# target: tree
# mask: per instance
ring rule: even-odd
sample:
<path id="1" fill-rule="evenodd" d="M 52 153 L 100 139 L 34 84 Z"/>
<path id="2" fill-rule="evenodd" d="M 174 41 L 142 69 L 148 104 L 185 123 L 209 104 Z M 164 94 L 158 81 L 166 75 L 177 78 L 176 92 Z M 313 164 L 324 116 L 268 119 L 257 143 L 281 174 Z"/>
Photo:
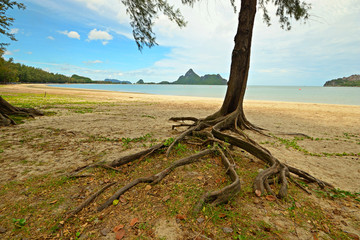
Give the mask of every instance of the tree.
<path id="1" fill-rule="evenodd" d="M 19 115 L 28 116 L 35 117 L 33 116 L 43 115 L 43 113 L 37 110 L 30 108 L 20 108 L 13 106 L 10 104 L 0 96 L 0 126 L 5 126 L 17 123 L 8 115 Z M 9 0 L 0 0 L 0 34 L 4 35 L 10 38 L 11 40 L 16 41 L 16 39 L 13 33 L 9 32 L 11 26 L 14 20 L 15 19 L 7 16 L 6 15 L 7 10 L 16 7 L 19 9 L 26 9 L 24 4 Z M 17 78 L 16 70 L 12 66 L 12 59 L 5 61 L 2 57 L 5 50 L 5 46 L 10 45 L 7 43 L 0 43 L 0 54 L 1 60 L 0 67 L 0 71 L 1 80 L 10 82 L 10 80 L 16 80 Z"/>
<path id="2" fill-rule="evenodd" d="M 0 56 L 0 83 L 7 84 L 5 83 L 16 82 L 18 81 L 18 73 L 16 69 L 14 68 L 13 59 L 11 58 L 7 61 Z"/>
<path id="3" fill-rule="evenodd" d="M 25 9 L 25 5 L 21 3 L 15 2 L 17 1 L 7 0 L 0 0 L 0 34 L 7 36 L 10 40 L 15 41 L 17 41 L 14 34 L 9 31 L 11 26 L 15 19 L 11 17 L 6 16 L 6 12 L 10 9 L 14 9 L 12 8 L 16 7 L 19 9 Z M 9 45 L 9 43 L 0 43 L 0 48 L 3 52 L 5 50 L 5 46 Z"/>
<path id="4" fill-rule="evenodd" d="M 172 148 L 188 136 L 195 135 L 203 139 L 202 143 L 210 147 L 191 156 L 173 162 L 169 167 L 154 175 L 136 179 L 124 186 L 98 208 L 99 211 L 112 204 L 113 200 L 117 199 L 128 190 L 140 183 L 149 183 L 156 184 L 178 167 L 198 161 L 201 157 L 216 152 L 221 156 L 223 165 L 233 183 L 221 189 L 203 195 L 194 210 L 198 211 L 205 202 L 216 204 L 224 203 L 241 191 L 239 178 L 233 166 L 228 159 L 231 157 L 231 152 L 227 146 L 231 145 L 241 148 L 264 162 L 268 167 L 257 175 L 254 184 L 254 192 L 259 197 L 266 192 L 281 199 L 287 195 L 288 179 L 293 180 L 290 172 L 310 182 L 316 182 L 321 188 L 331 185 L 318 179 L 303 171 L 287 165 L 281 162 L 268 151 L 257 143 L 247 135 L 245 131 L 254 131 L 260 134 L 266 134 L 265 130 L 253 125 L 246 119 L 243 109 L 243 103 L 248 77 L 250 59 L 252 35 L 256 11 L 259 7 L 263 12 L 263 18 L 266 24 L 270 25 L 270 18 L 266 7 L 268 3 L 273 3 L 282 28 L 290 30 L 290 18 L 297 20 L 308 18 L 309 5 L 299 0 L 257 0 L 241 0 L 237 32 L 234 39 L 234 45 L 227 91 L 221 108 L 213 114 L 202 119 L 191 117 L 175 117 L 170 120 L 181 123 L 172 127 L 189 127 L 173 141 L 167 141 L 137 153 L 123 157 L 110 163 L 97 164 L 85 166 L 74 171 L 70 176 L 76 177 L 83 171 L 92 167 L 114 168 L 151 154 L 160 149 L 166 149 L 166 156 L 170 157 Z M 165 0 L 122 0 L 130 17 L 134 38 L 140 51 L 145 46 L 150 47 L 156 45 L 155 35 L 152 30 L 153 20 L 159 11 L 167 16 L 181 27 L 185 26 L 185 22 L 179 10 L 169 5 Z M 105 187 L 91 197 L 68 216 L 73 216 L 96 197 L 101 192 L 111 185 Z M 277 176 L 279 181 L 278 193 L 275 193 L 269 185 L 269 180 Z M 192 6 L 197 0 L 183 0 L 182 3 Z M 235 0 L 229 0 L 235 10 Z"/>

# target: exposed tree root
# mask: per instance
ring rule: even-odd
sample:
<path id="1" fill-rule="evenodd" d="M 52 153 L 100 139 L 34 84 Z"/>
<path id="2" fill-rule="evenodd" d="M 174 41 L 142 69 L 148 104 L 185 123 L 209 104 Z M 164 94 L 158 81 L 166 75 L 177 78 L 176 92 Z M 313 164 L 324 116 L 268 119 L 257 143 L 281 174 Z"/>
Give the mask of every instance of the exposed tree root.
<path id="1" fill-rule="evenodd" d="M 0 96 L 0 126 L 16 125 L 16 122 L 8 116 L 10 115 L 14 115 L 28 117 L 42 116 L 44 115 L 41 111 L 31 108 L 26 108 L 16 107 L 10 104 Z"/>
<path id="2" fill-rule="evenodd" d="M 84 175 L 78 175 L 82 172 L 91 168 L 95 168 L 97 167 L 119 171 L 116 167 L 119 167 L 126 164 L 136 160 L 138 159 L 142 159 L 152 154 L 156 151 L 166 146 L 162 143 L 153 146 L 149 148 L 142 151 L 137 152 L 133 154 L 127 155 L 120 158 L 111 162 L 111 163 L 107 164 L 103 161 L 101 162 L 83 166 L 76 169 L 67 176 L 70 177 L 81 177 Z"/>
<path id="3" fill-rule="evenodd" d="M 197 161 L 202 157 L 207 155 L 213 152 L 215 150 L 211 149 L 207 149 L 203 151 L 185 158 L 178 160 L 173 163 L 167 168 L 160 172 L 154 175 L 148 177 L 136 179 L 126 185 L 120 189 L 111 197 L 96 210 L 101 211 L 110 205 L 111 205 L 114 200 L 119 198 L 120 196 L 133 187 L 140 183 L 150 183 L 155 184 L 159 183 L 162 179 L 168 175 L 175 169 L 178 167 L 193 163 Z"/>
<path id="4" fill-rule="evenodd" d="M 270 167 L 259 173 L 254 182 L 254 191 L 257 196 L 260 196 L 266 192 L 279 198 L 283 198 L 287 195 L 288 183 L 288 178 L 290 178 L 290 172 L 304 179 L 309 182 L 316 182 L 322 189 L 326 186 L 332 187 L 330 184 L 326 183 L 303 171 L 293 167 L 284 164 L 274 157 L 269 151 L 258 144 L 247 135 L 245 133 L 242 129 L 250 129 L 262 133 L 263 129 L 247 124 L 248 120 L 244 121 L 238 111 L 234 111 L 226 116 L 221 116 L 217 118 L 212 117 L 197 121 L 197 125 L 196 125 L 182 133 L 174 142 L 174 143 L 183 139 L 193 131 L 203 129 L 207 126 L 212 125 L 210 129 L 212 137 L 216 139 L 240 148 L 246 151 L 259 159 Z M 278 177 L 280 185 L 277 195 L 269 185 L 268 180 L 275 177 Z M 234 136 L 223 132 L 226 130 L 231 130 L 237 134 Z M 171 147 L 171 145 L 166 153 L 169 154 Z"/>
<path id="5" fill-rule="evenodd" d="M 220 148 L 216 149 L 220 152 L 221 156 L 222 162 L 226 170 L 226 172 L 230 177 L 232 181 L 233 182 L 229 185 L 221 189 L 208 193 L 207 193 L 202 196 L 197 204 L 194 209 L 194 213 L 200 211 L 204 203 L 208 203 L 210 202 L 214 205 L 222 204 L 227 202 L 241 191 L 240 181 L 239 177 L 234 168 L 234 165 L 230 163 L 230 162 L 223 152 Z"/>
<path id="6" fill-rule="evenodd" d="M 189 127 L 182 133 L 167 147 L 165 143 L 158 144 L 144 150 L 121 158 L 108 163 L 102 162 L 80 167 L 70 174 L 70 177 L 81 177 L 80 173 L 91 168 L 100 167 L 118 171 L 117 167 L 146 157 L 162 149 L 167 148 L 166 155 L 168 159 L 174 146 L 182 140 L 191 135 L 200 143 L 193 143 L 202 146 L 206 145 L 209 147 L 202 151 L 174 162 L 167 168 L 151 176 L 138 178 L 128 183 L 119 189 L 109 198 L 97 208 L 97 211 L 101 211 L 109 206 L 117 199 L 127 191 L 141 183 L 156 184 L 158 183 L 178 167 L 197 162 L 204 156 L 217 152 L 221 157 L 222 163 L 232 183 L 223 188 L 204 194 L 194 208 L 195 212 L 199 211 L 202 207 L 204 203 L 210 203 L 215 205 L 225 203 L 238 194 L 241 190 L 240 181 L 239 177 L 234 168 L 235 164 L 229 161 L 232 157 L 228 146 L 235 146 L 244 150 L 265 163 L 268 167 L 257 175 L 254 181 L 254 194 L 259 197 L 266 193 L 281 198 L 286 197 L 288 192 L 288 180 L 292 181 L 305 192 L 311 193 L 291 178 L 291 173 L 307 181 L 317 183 L 322 189 L 326 186 L 332 187 L 332 186 L 299 169 L 283 164 L 268 151 L 253 140 L 243 130 L 251 125 L 239 125 L 239 115 L 236 111 L 230 114 L 216 118 L 197 119 L 192 117 L 176 118 L 170 119 L 176 122 L 183 122 L 175 127 Z M 99 195 L 115 183 L 112 183 L 95 193 L 69 215 L 66 219 L 74 215 L 95 199 Z M 270 185 L 270 180 L 279 182 L 277 194 Z M 257 132 L 263 129 L 251 127 L 250 129 Z M 190 121 L 193 123 L 183 123 Z"/>
<path id="7" fill-rule="evenodd" d="M 66 221 L 78 213 L 84 208 L 89 205 L 89 204 L 95 200 L 95 198 L 105 191 L 107 189 L 117 183 L 115 182 L 113 182 L 106 185 L 98 191 L 93 194 L 88 198 L 80 205 L 75 209 L 67 213 L 67 215 L 63 221 L 65 222 Z"/>

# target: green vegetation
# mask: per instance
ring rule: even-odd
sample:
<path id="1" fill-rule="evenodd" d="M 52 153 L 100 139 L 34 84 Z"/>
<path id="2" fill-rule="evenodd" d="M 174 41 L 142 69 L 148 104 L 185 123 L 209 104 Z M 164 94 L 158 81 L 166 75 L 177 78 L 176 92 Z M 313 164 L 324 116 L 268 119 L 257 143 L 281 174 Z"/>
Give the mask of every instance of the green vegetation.
<path id="1" fill-rule="evenodd" d="M 77 82 L 82 83 L 92 83 L 92 80 L 90 78 L 81 76 L 74 74 L 71 76 L 71 80 L 72 79 Z"/>
<path id="2" fill-rule="evenodd" d="M 12 220 L 15 226 L 15 227 L 20 228 L 24 226 L 25 226 L 26 222 L 26 220 L 22 218 L 21 219 L 17 219 L 13 218 Z"/>
<path id="3" fill-rule="evenodd" d="M 7 11 L 10 9 L 18 8 L 19 10 L 23 10 L 26 8 L 24 4 L 23 3 L 19 3 L 15 1 L 11 0 L 4 0 L 0 1 L 0 34 L 5 36 L 9 38 L 9 39 L 13 41 L 18 41 L 15 37 L 15 35 L 10 29 L 15 19 L 13 17 L 9 16 L 6 15 Z M 0 43 L 0 50 L 2 54 L 5 50 L 5 47 L 9 45 L 9 43 Z"/>
<path id="4" fill-rule="evenodd" d="M 302 152 L 306 155 L 321 157 L 326 156 L 324 157 L 337 156 L 360 156 L 360 152 L 358 153 L 348 152 L 336 153 L 331 153 L 325 152 L 317 153 L 311 152 L 304 148 L 299 145 L 298 146 L 298 141 L 302 141 L 306 139 L 308 139 L 312 141 L 320 141 L 325 139 L 319 138 L 303 138 L 295 137 L 292 139 L 287 139 L 275 136 L 276 135 L 271 134 L 271 135 L 287 148 L 292 148 L 298 151 Z M 274 146 L 275 142 L 263 141 L 265 142 L 261 142 L 261 144 L 270 144 Z M 345 138 L 349 139 L 348 134 L 344 133 Z M 336 139 L 334 140 L 338 140 L 340 139 Z"/>
<path id="5" fill-rule="evenodd" d="M 12 58 L 6 60 L 1 57 L 0 60 L 0 84 L 3 83 L 17 82 L 26 83 L 90 83 L 93 81 L 89 78 L 83 77 L 76 75 L 71 76 L 73 77 L 68 77 L 64 75 L 60 74 L 56 74 L 45 71 L 39 68 L 37 68 L 18 63 L 14 63 Z"/>
<path id="6" fill-rule="evenodd" d="M 339 78 L 328 81 L 324 84 L 325 87 L 330 86 L 335 86 L 352 87 L 360 87 L 360 75 L 352 75 L 348 77 Z"/>

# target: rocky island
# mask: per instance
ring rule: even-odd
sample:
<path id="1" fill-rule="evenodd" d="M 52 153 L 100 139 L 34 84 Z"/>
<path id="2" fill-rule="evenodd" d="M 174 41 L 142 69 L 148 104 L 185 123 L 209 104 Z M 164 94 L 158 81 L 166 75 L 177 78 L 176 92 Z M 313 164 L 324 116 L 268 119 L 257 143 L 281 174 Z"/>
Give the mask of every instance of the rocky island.
<path id="1" fill-rule="evenodd" d="M 175 84 L 190 85 L 225 85 L 227 84 L 227 80 L 223 78 L 222 78 L 220 74 L 207 74 L 203 76 L 200 76 L 197 74 L 191 69 L 189 69 L 186 73 L 185 75 L 181 75 L 177 80 L 173 82 L 164 81 L 155 84 Z M 141 79 L 135 83 L 138 84 L 154 84 L 156 83 L 152 82 L 144 82 L 144 80 Z"/>
<path id="2" fill-rule="evenodd" d="M 227 80 L 223 78 L 218 74 L 209 74 L 202 76 L 201 77 L 197 74 L 191 69 L 189 69 L 186 73 L 186 74 L 181 76 L 174 82 L 171 84 L 182 84 L 187 85 L 185 84 L 192 85 L 225 85 L 227 84 Z"/>
<path id="3" fill-rule="evenodd" d="M 355 74 L 348 77 L 346 77 L 335 79 L 328 81 L 324 84 L 324 87 L 336 87 L 340 86 L 347 87 L 360 87 L 360 76 L 359 74 Z"/>

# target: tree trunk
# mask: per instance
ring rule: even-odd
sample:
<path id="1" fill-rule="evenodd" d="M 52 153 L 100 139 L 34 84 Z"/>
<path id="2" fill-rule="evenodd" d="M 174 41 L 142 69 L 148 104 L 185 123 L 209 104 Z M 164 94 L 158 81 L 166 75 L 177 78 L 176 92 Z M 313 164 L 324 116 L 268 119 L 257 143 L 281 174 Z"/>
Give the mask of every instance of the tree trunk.
<path id="1" fill-rule="evenodd" d="M 15 121 L 11 119 L 8 115 L 22 115 L 28 117 L 41 116 L 44 114 L 40 111 L 32 108 L 24 108 L 16 107 L 12 105 L 5 100 L 0 96 L 0 126 L 16 125 Z"/>
<path id="2" fill-rule="evenodd" d="M 232 54 L 231 68 L 227 91 L 222 106 L 219 111 L 207 118 L 209 120 L 224 116 L 237 111 L 238 115 L 238 125 L 242 128 L 248 128 L 252 126 L 246 119 L 243 110 L 243 102 L 247 84 L 250 61 L 251 45 L 257 2 L 256 0 L 241 0 L 241 7 L 238 19 L 238 25 L 237 32 L 234 39 L 235 45 Z"/>

